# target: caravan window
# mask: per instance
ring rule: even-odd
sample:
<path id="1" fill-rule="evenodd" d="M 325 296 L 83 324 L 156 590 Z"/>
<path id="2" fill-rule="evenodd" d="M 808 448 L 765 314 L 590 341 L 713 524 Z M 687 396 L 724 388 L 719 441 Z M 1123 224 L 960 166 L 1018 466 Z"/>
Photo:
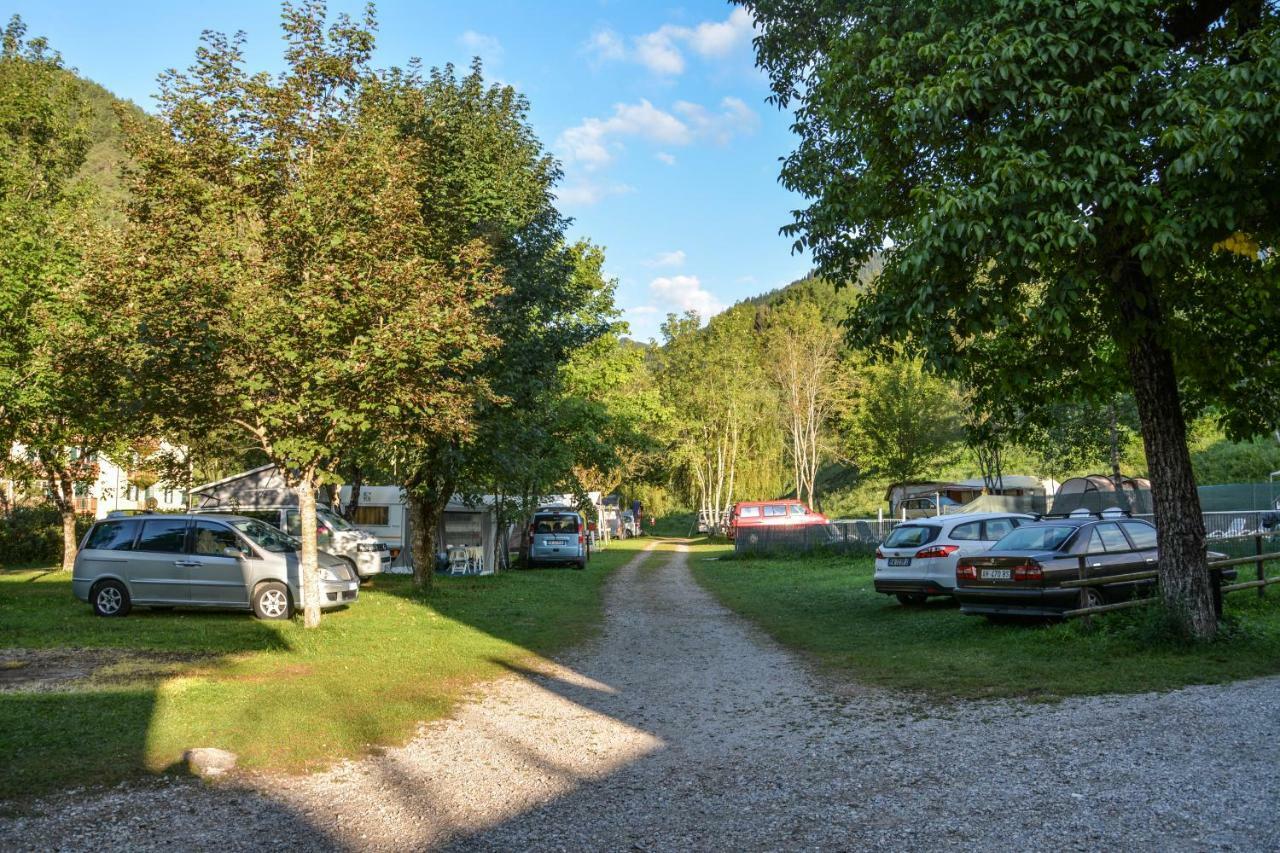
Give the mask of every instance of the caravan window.
<path id="1" fill-rule="evenodd" d="M 781 517 L 786 515 L 787 511 L 785 505 L 775 505 L 772 504 L 764 506 L 764 515 L 767 517 Z"/>
<path id="2" fill-rule="evenodd" d="M 741 508 L 739 515 L 740 518 L 758 518 L 760 515 L 760 507 L 756 506 L 746 506 Z"/>
<path id="3" fill-rule="evenodd" d="M 357 507 L 354 521 L 357 526 L 389 526 L 389 507 L 385 505 L 379 506 L 370 506 L 362 505 Z"/>

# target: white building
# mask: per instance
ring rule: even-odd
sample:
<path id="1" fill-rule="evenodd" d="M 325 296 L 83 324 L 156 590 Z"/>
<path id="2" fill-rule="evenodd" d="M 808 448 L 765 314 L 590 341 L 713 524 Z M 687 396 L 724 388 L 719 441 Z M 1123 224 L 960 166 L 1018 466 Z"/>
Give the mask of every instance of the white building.
<path id="1" fill-rule="evenodd" d="M 75 487 L 75 505 L 77 512 L 102 518 L 112 511 L 123 510 L 150 510 L 176 511 L 186 508 L 187 495 L 184 491 L 159 482 L 142 490 L 130 482 L 128 469 L 120 465 L 104 454 L 97 454 L 98 476 L 91 484 Z M 11 503 L 45 500 L 49 497 L 48 488 L 42 478 L 24 482 L 0 479 L 0 486 Z M 12 457 L 21 458 L 27 454 L 23 445 L 15 444 L 10 450 Z M 162 444 L 162 449 L 169 447 Z"/>

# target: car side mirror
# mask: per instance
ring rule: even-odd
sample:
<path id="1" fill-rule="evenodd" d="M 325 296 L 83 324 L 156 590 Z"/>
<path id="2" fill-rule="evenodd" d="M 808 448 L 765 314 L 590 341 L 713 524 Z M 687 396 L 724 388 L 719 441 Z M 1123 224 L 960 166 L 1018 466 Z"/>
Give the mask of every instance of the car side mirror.
<path id="1" fill-rule="evenodd" d="M 248 556 L 241 549 L 232 546 L 228 546 L 223 549 L 223 555 L 226 557 L 238 559 Z"/>

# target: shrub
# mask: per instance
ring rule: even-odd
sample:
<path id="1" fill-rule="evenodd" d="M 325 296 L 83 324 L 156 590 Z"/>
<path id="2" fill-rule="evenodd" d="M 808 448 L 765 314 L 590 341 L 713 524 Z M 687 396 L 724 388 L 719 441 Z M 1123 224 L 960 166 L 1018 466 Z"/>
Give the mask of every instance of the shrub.
<path id="1" fill-rule="evenodd" d="M 8 516 L 0 516 L 0 566 L 10 566 L 23 564 L 58 562 L 62 553 L 62 527 L 61 518 L 56 508 L 50 505 L 16 507 Z M 77 520 L 77 538 L 82 537 L 93 521 L 93 517 L 81 515 Z"/>

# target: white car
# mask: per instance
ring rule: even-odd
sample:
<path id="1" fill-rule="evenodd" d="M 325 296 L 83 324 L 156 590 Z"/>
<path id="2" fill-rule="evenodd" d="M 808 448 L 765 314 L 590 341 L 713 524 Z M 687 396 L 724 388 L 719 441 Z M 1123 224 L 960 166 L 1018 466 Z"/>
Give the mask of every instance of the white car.
<path id="1" fill-rule="evenodd" d="M 958 559 L 986 551 L 999 539 L 1019 525 L 1035 520 L 1035 516 L 1013 513 L 969 513 L 914 520 L 898 525 L 876 552 L 874 586 L 877 592 L 896 596 L 902 604 L 921 604 L 931 595 L 951 595 L 955 586 L 955 569 Z"/>

